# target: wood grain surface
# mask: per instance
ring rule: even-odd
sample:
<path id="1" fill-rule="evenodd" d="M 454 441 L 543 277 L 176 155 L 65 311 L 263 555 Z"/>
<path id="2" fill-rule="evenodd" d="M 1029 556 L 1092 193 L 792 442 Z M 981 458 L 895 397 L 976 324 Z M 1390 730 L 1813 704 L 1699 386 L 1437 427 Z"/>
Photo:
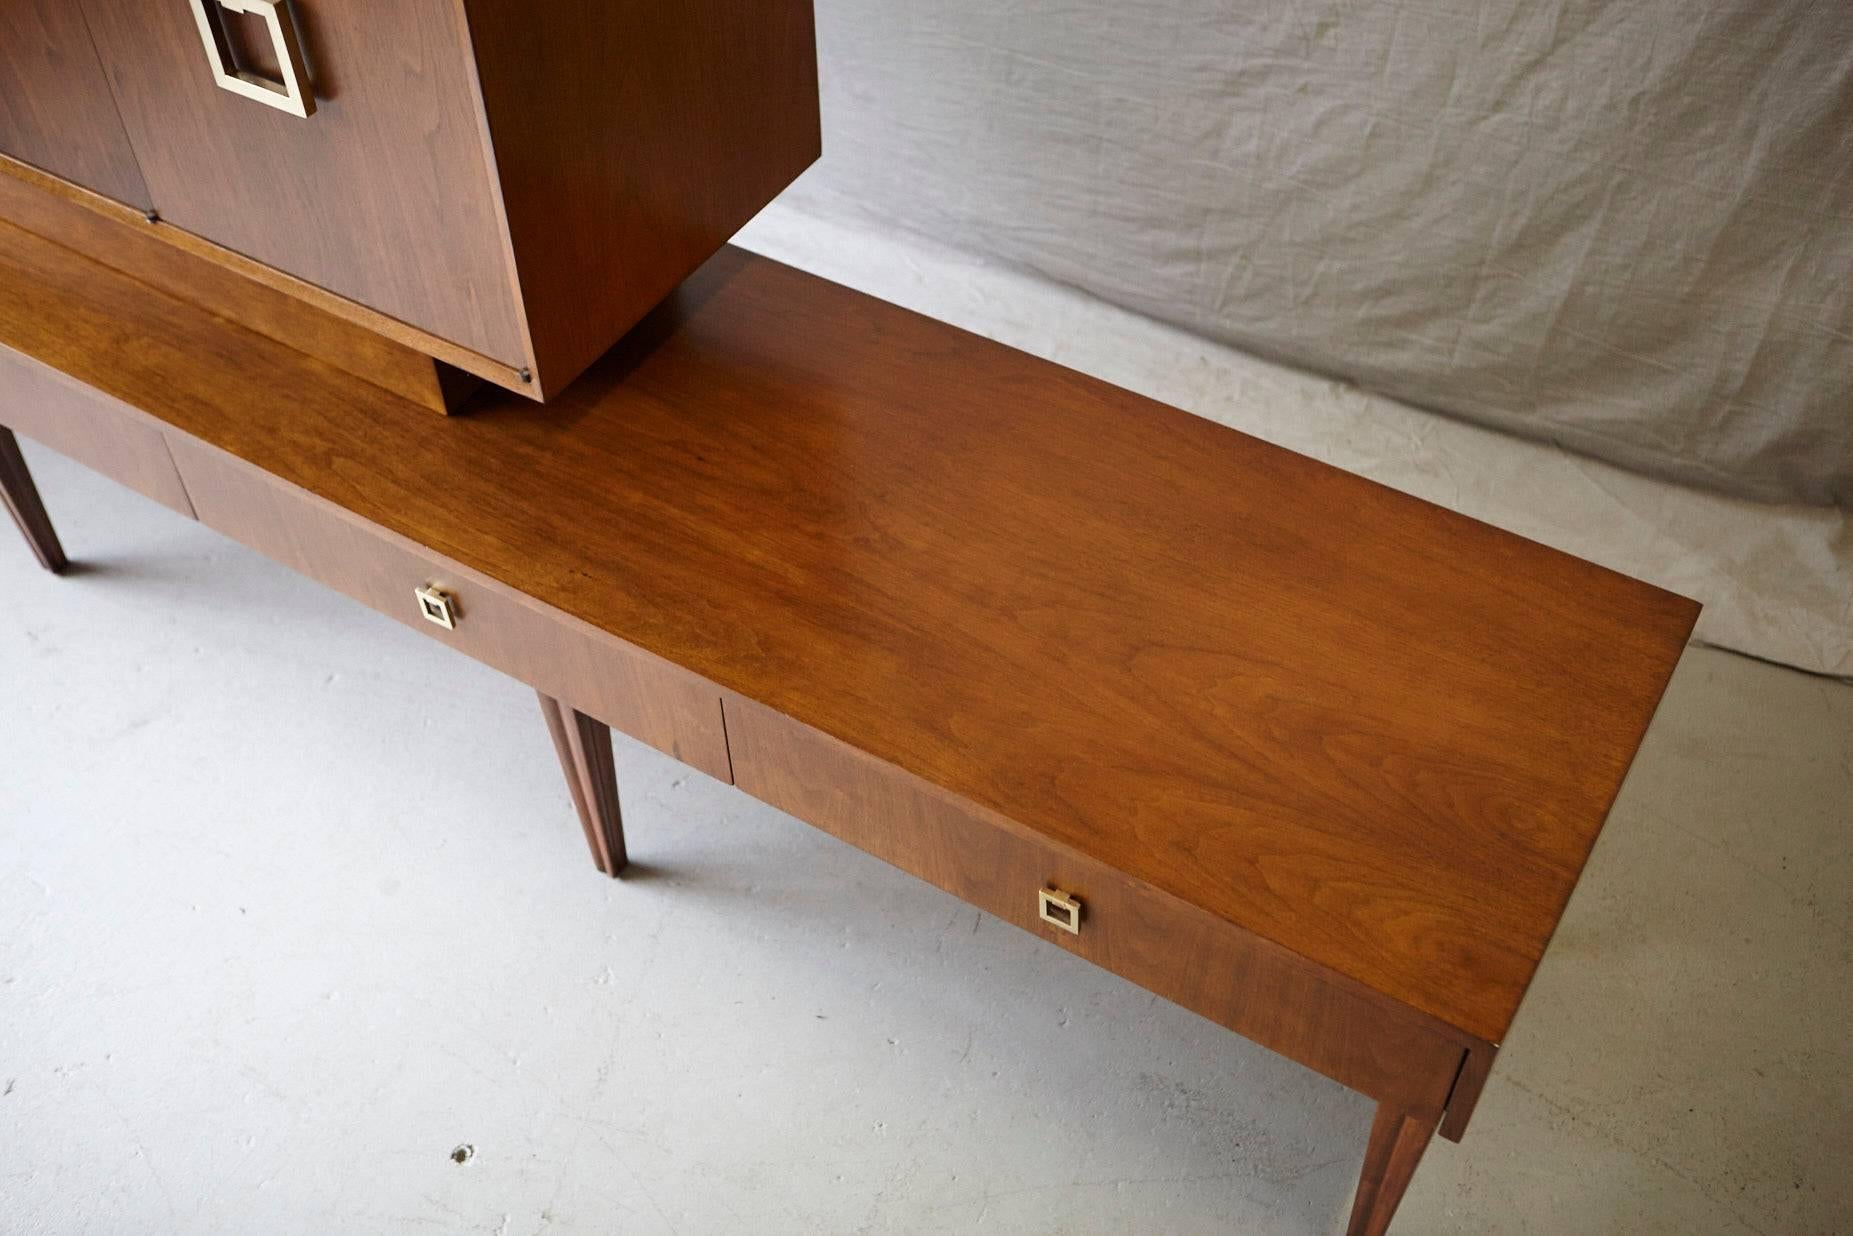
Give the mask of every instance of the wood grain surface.
<path id="1" fill-rule="evenodd" d="M 145 212 L 151 200 L 94 48 L 81 5 L 70 0 L 6 0 L 0 7 L 0 152 Z"/>
<path id="2" fill-rule="evenodd" d="M 718 690 L 694 676 L 487 579 L 457 563 L 404 540 L 190 437 L 175 435 L 169 447 L 200 521 L 299 572 L 515 678 L 722 781 L 732 780 Z M 452 630 L 425 621 L 414 596 L 425 584 L 439 586 L 453 595 L 459 614 Z"/>
<path id="3" fill-rule="evenodd" d="M 539 396 L 551 399 L 808 166 L 820 153 L 816 61 L 811 0 L 682 0 L 675 4 L 597 3 L 580 0 L 461 0 L 478 67 L 482 100 L 532 343 L 534 380 Z"/>
<path id="4" fill-rule="evenodd" d="M 0 424 L 0 504 L 5 506 L 13 523 L 42 567 L 56 575 L 65 571 L 69 563 L 12 431 Z"/>
<path id="5" fill-rule="evenodd" d="M 628 863 L 610 732 L 603 724 L 541 692 L 537 697 L 597 870 L 614 878 L 621 875 Z"/>
<path id="6" fill-rule="evenodd" d="M 298 293 L 252 276 L 252 264 L 227 265 L 198 250 L 173 243 L 186 235 L 171 227 L 152 225 L 95 196 L 78 191 L 9 160 L 0 159 L 0 217 L 226 318 L 442 413 L 452 404 L 443 371 L 433 357 L 317 305 Z"/>
<path id="7" fill-rule="evenodd" d="M 1028 830 L 1490 1044 L 1502 1039 L 1691 629 L 1694 603 L 1287 451 L 760 258 L 727 249 L 547 409 L 492 394 L 468 417 L 443 419 L 25 233 L 0 226 L 0 339 L 300 488 Z"/>
<path id="8" fill-rule="evenodd" d="M 818 156 L 820 145 L 811 0 L 696 0 L 675 6 L 570 2 L 536 5 L 505 0 L 312 0 L 292 6 L 310 65 L 316 114 L 298 118 L 216 87 L 186 3 L 90 0 L 83 6 L 27 0 L 1 20 L 23 28 L 0 62 L 24 82 L 14 89 L 0 73 L 0 149 L 146 207 L 207 256 L 235 255 L 276 272 L 274 287 L 312 295 L 320 306 L 535 399 L 563 388 Z M 228 36 L 249 68 L 274 76 L 267 43 L 251 21 L 225 16 Z M 134 194 L 105 159 L 112 153 L 134 179 Z M 104 121 L 114 126 L 114 146 L 101 140 Z"/>
<path id="9" fill-rule="evenodd" d="M 1380 1103 L 1375 1113 L 1351 1217 L 1347 1227 L 1347 1236 L 1384 1236 L 1434 1132 L 1434 1119 L 1410 1113 L 1387 1103 Z"/>
<path id="10" fill-rule="evenodd" d="M 732 697 L 725 700 L 730 751 L 736 783 L 742 790 L 1063 949 L 1365 1094 L 1408 1110 L 1437 1115 L 1448 1105 L 1467 1050 L 1479 1049 L 1451 1030 L 1223 920 L 956 798 L 885 763 L 758 704 Z M 1073 934 L 1040 921 L 1037 893 L 1046 887 L 1064 891 L 1083 905 L 1079 930 Z"/>
<path id="11" fill-rule="evenodd" d="M 195 515 L 161 429 L 106 395 L 21 356 L 0 343 L 0 424 L 60 453 L 191 519 Z"/>
<path id="12" fill-rule="evenodd" d="M 306 120 L 225 91 L 213 83 L 189 5 L 183 1 L 85 0 L 83 7 L 155 207 L 168 223 L 513 367 L 530 365 L 495 187 L 482 148 L 474 81 L 460 16 L 451 0 L 320 0 L 296 5 L 318 110 Z"/>

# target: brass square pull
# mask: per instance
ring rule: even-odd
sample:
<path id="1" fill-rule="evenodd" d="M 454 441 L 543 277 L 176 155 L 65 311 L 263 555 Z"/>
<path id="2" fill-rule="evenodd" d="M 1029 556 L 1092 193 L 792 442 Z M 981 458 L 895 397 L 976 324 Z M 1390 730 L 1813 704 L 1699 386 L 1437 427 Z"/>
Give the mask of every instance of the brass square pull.
<path id="1" fill-rule="evenodd" d="M 1083 910 L 1080 900 L 1059 889 L 1045 888 L 1038 892 L 1039 916 L 1042 920 L 1072 934 L 1079 934 Z"/>
<path id="2" fill-rule="evenodd" d="M 316 107 L 294 18 L 288 7 L 288 0 L 190 0 L 192 11 L 214 81 L 220 88 L 304 119 L 314 114 Z M 258 18 L 265 24 L 282 80 L 272 80 L 238 67 L 219 15 L 219 9 Z"/>
<path id="3" fill-rule="evenodd" d="M 447 591 L 434 585 L 428 584 L 415 589 L 415 594 L 422 615 L 427 621 L 449 630 L 454 630 L 458 618 L 454 598 Z"/>

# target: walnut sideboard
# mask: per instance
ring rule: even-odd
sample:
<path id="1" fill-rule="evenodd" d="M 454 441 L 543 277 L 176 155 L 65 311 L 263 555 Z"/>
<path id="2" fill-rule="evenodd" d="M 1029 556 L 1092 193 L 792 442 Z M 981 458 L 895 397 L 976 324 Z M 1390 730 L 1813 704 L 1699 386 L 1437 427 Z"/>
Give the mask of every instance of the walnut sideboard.
<path id="1" fill-rule="evenodd" d="M 616 875 L 626 860 L 606 726 L 613 726 L 1104 968 L 1370 1096 L 1378 1105 L 1349 1230 L 1383 1233 L 1433 1131 L 1458 1140 L 1695 620 L 1692 602 L 1255 439 L 747 253 L 724 249 L 547 407 L 486 387 L 467 415 L 444 418 L 340 365 L 167 291 L 160 257 L 65 226 L 59 239 L 0 222 L 0 422 L 535 687 L 598 866 Z M 10 435 L 0 433 L 0 487 L 27 539 L 53 568 L 63 554 Z"/>

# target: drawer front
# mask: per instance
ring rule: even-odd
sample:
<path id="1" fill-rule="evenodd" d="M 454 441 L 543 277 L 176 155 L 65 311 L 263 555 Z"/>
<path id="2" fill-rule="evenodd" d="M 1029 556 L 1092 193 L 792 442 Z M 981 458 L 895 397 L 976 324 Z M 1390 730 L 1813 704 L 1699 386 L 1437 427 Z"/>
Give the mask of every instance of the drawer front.
<path id="1" fill-rule="evenodd" d="M 0 423 L 190 518 L 194 513 L 162 431 L 109 397 L 4 347 L 0 347 Z"/>
<path id="2" fill-rule="evenodd" d="M 1440 1112 L 1462 1062 L 1466 1045 L 1421 1018 L 1324 974 L 1266 941 L 1187 906 L 1098 863 L 1058 851 L 884 763 L 731 692 L 724 699 L 736 783 L 742 790 L 1020 927 L 1372 1097 L 1402 1103 L 1413 1111 Z M 1046 888 L 1061 890 L 1080 902 L 1079 931 L 1072 933 L 1042 920 L 1038 894 Z"/>
<path id="3" fill-rule="evenodd" d="M 142 210 L 149 209 L 149 197 L 93 45 L 82 8 L 71 0 L 6 0 L 0 7 L 0 153 Z"/>
<path id="4" fill-rule="evenodd" d="M 409 625 L 725 782 L 731 779 L 718 690 L 694 676 L 531 601 L 193 439 L 175 435 L 173 453 L 202 522 L 281 563 Z M 422 618 L 415 593 L 430 584 L 450 593 L 456 609 L 455 628 L 447 630 Z"/>
<path id="5" fill-rule="evenodd" d="M 189 0 L 85 0 L 82 4 L 155 209 L 173 225 L 513 367 L 526 364 L 504 231 L 484 147 L 473 63 L 455 0 L 290 0 L 315 103 L 313 115 L 299 117 L 219 86 Z M 200 0 L 228 34 L 235 58 L 262 76 L 277 78 L 271 35 L 259 20 L 224 12 L 216 0 Z"/>

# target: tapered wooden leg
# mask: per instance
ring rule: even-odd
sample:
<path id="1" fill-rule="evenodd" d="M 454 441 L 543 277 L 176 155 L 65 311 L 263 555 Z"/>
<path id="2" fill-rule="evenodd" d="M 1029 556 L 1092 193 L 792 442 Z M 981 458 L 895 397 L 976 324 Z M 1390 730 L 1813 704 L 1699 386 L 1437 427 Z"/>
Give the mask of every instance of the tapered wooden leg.
<path id="1" fill-rule="evenodd" d="M 539 702 L 550 731 L 596 866 L 602 873 L 615 877 L 621 873 L 627 863 L 609 727 L 541 693 Z"/>
<path id="2" fill-rule="evenodd" d="M 1347 1236 L 1381 1236 L 1385 1233 L 1437 1125 L 1435 1118 L 1419 1118 L 1380 1102 L 1376 1112 Z"/>
<path id="3" fill-rule="evenodd" d="M 0 494 L 12 518 L 31 547 L 42 566 L 54 573 L 61 573 L 68 563 L 18 446 L 15 434 L 0 425 Z"/>

